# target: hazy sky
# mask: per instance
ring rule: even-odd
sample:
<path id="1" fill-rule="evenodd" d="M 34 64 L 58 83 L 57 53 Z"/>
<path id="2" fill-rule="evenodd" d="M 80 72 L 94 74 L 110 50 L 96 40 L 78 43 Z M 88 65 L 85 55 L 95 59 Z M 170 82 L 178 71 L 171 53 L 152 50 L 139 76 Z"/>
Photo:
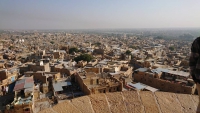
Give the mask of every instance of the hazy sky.
<path id="1" fill-rule="evenodd" d="M 185 27 L 200 27 L 200 0 L 0 0 L 0 29 L 85 29 L 122 28 L 171 28 L 176 27 L 180 28 Z"/>

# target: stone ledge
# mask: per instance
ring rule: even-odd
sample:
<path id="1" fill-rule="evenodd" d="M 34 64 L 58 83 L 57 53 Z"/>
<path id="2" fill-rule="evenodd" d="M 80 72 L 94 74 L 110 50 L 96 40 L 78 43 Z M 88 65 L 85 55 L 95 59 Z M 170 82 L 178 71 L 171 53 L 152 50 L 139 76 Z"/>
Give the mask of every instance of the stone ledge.
<path id="1" fill-rule="evenodd" d="M 39 113 L 66 113 L 64 112 L 71 113 L 123 113 L 175 113 L 195 113 L 196 108 L 199 100 L 197 95 L 193 95 L 183 94 L 179 94 L 164 92 L 158 92 L 154 93 L 146 91 L 137 92 L 135 91 L 128 91 L 124 92 L 118 92 L 112 93 L 100 94 L 85 96 L 73 99 L 70 101 L 66 101 L 62 103 L 60 103 L 56 105 L 51 108 L 47 108 Z"/>

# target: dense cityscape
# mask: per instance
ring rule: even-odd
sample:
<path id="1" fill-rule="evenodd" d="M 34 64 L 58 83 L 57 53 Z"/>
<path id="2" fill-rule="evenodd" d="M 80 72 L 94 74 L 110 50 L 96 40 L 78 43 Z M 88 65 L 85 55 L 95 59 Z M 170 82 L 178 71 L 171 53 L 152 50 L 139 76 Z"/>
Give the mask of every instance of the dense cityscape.
<path id="1" fill-rule="evenodd" d="M 36 113 L 47 108 L 54 106 L 59 103 L 87 95 L 92 95 L 101 93 L 105 93 L 108 97 L 110 92 L 123 92 L 125 96 L 127 91 L 135 91 L 168 92 L 197 95 L 196 86 L 189 73 L 189 61 L 191 44 L 195 37 L 194 33 L 197 31 L 196 29 L 190 30 L 192 33 L 187 32 L 187 30 L 175 30 L 176 34 L 170 36 L 166 33 L 173 31 L 169 30 L 158 31 L 155 29 L 151 30 L 119 30 L 113 31 L 99 30 L 84 30 L 68 31 L 60 30 L 52 31 L 54 30 L 38 31 L 34 30 L 28 31 L 15 31 L 9 30 L 1 31 L 0 36 L 0 78 L 1 88 L 0 92 L 1 96 L 1 110 L 7 112 L 31 112 Z M 93 108 L 96 113 L 94 106 Z"/>
<path id="2" fill-rule="evenodd" d="M 200 0 L 58 0 L 0 0 L 0 113 L 200 113 L 200 17 L 199 13 L 200 9 Z"/>

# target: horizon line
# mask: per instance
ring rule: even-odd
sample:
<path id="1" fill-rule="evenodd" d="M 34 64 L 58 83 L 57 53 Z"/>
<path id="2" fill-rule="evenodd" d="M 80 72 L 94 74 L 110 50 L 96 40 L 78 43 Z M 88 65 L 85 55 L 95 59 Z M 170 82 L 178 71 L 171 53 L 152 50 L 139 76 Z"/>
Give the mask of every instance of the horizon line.
<path id="1" fill-rule="evenodd" d="M 22 31 L 35 31 L 33 30 L 37 31 L 38 29 L 38 31 L 43 30 L 131 30 L 146 29 L 200 29 L 200 27 L 165 27 L 155 28 L 157 27 L 153 28 L 154 27 L 150 28 L 144 28 L 146 27 L 142 28 L 77 28 L 69 29 L 71 28 L 65 29 L 57 29 L 59 28 L 52 29 L 54 28 L 46 29 L 43 28 L 39 29 L 41 28 L 35 29 L 1 29 L 0 27 L 1 32 L 3 30 L 4 31 L 8 31 L 10 30 L 19 31 L 17 30 Z"/>

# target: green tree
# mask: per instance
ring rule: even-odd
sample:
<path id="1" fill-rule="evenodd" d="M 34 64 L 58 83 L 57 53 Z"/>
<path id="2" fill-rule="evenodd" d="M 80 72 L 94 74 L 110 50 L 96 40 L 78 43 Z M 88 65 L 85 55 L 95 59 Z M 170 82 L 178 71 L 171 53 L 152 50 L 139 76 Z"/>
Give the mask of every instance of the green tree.
<path id="1" fill-rule="evenodd" d="M 97 46 L 100 46 L 101 44 L 102 43 L 98 42 L 93 45 Z"/>
<path id="2" fill-rule="evenodd" d="M 82 60 L 85 61 L 89 62 L 90 61 L 93 59 L 93 56 L 89 54 L 82 54 L 78 56 L 73 59 L 77 62 Z"/>
<path id="3" fill-rule="evenodd" d="M 51 44 L 54 44 L 54 41 L 50 41 Z"/>
<path id="4" fill-rule="evenodd" d="M 11 51 L 14 47 L 15 46 L 10 46 L 9 48 Z"/>
<path id="5" fill-rule="evenodd" d="M 78 48 L 74 47 L 69 49 L 69 54 L 73 53 L 74 52 L 78 52 Z"/>
<path id="6" fill-rule="evenodd" d="M 174 46 L 171 46 L 170 45 L 169 50 L 174 51 L 175 49 L 175 47 Z"/>
<path id="7" fill-rule="evenodd" d="M 131 53 L 130 49 L 129 51 L 128 49 L 125 53 L 127 54 L 125 55 L 130 55 Z"/>
<path id="8" fill-rule="evenodd" d="M 137 49 L 137 47 L 132 45 L 130 46 L 129 47 L 129 48 L 136 49 Z"/>

